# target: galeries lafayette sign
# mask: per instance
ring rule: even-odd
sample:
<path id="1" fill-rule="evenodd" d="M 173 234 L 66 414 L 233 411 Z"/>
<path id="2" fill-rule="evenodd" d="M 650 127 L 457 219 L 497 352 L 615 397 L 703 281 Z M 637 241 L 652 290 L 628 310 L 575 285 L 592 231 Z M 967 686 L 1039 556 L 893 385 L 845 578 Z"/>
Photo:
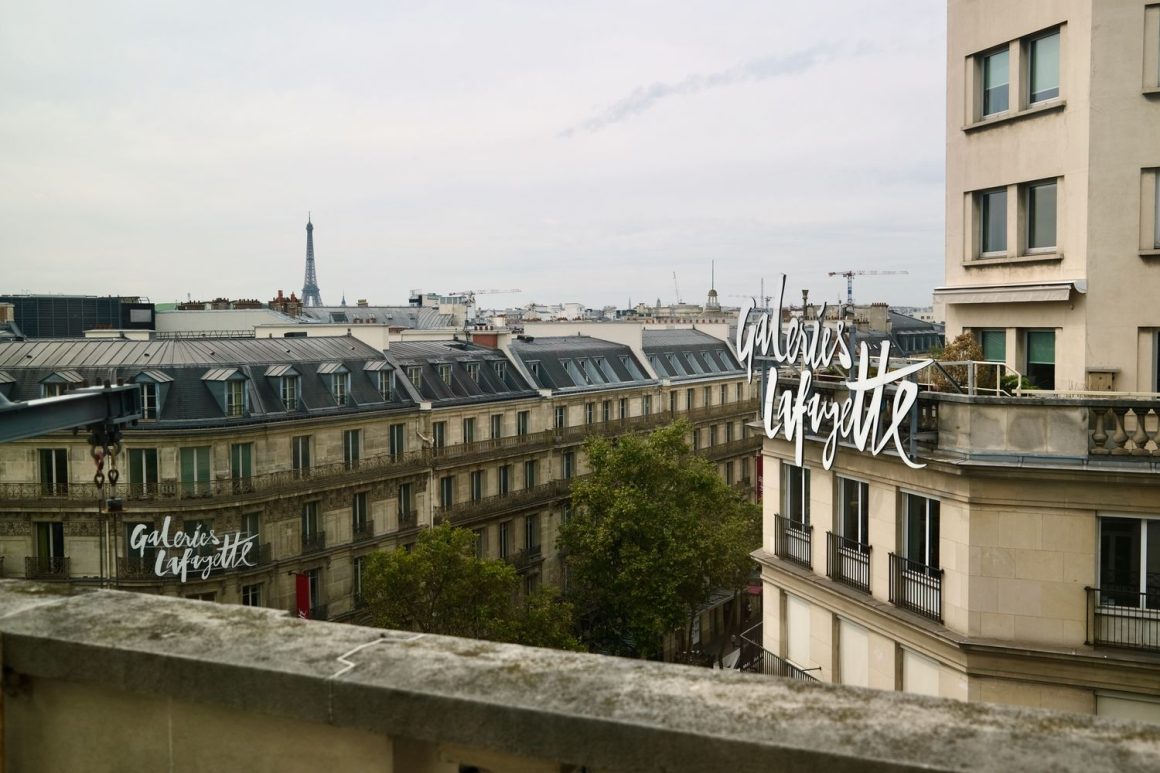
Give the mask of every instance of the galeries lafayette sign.
<path id="1" fill-rule="evenodd" d="M 813 372 L 832 366 L 835 356 L 839 365 L 849 373 L 853 364 L 845 321 L 838 319 L 832 328 L 824 325 L 826 305 L 822 306 L 817 320 L 806 321 L 793 317 L 783 331 L 782 308 L 786 279 L 783 274 L 776 315 L 756 311 L 756 302 L 751 298 L 741 306 L 735 344 L 751 381 L 754 360 L 758 356 L 772 358 L 777 366 L 797 365 L 801 371 L 796 391 L 783 390 L 774 404 L 778 377 L 776 366 L 770 369 L 762 401 L 765 433 L 771 439 L 781 434 L 795 445 L 795 464 L 802 465 L 804 431 L 807 424 L 814 435 L 827 423 L 830 427 L 822 453 L 823 468 L 831 468 L 839 439 L 849 440 L 860 450 L 876 455 L 892 443 L 903 461 L 912 468 L 925 467 L 910 459 L 899 432 L 902 422 L 907 419 L 917 398 L 918 386 L 905 378 L 930 365 L 929 359 L 889 370 L 889 341 L 882 341 L 874 377 L 869 374 L 871 357 L 865 341 L 860 344 L 855 378 L 844 383 L 849 393 L 844 401 L 824 401 L 813 390 Z M 896 383 L 889 414 L 889 424 L 883 432 L 879 430 L 885 386 Z"/>
<path id="2" fill-rule="evenodd" d="M 171 528 L 172 520 L 170 516 L 165 516 L 161 529 L 150 529 L 147 524 L 138 524 L 130 534 L 130 549 L 144 559 L 147 550 L 155 551 L 154 572 L 159 577 L 175 576 L 185 583 L 189 573 L 200 574 L 201 579 L 208 579 L 212 572 L 254 566 L 248 557 L 255 544 L 258 535 L 243 536 L 239 533 L 217 535 L 212 528 L 204 530 L 200 525 L 191 533 Z"/>

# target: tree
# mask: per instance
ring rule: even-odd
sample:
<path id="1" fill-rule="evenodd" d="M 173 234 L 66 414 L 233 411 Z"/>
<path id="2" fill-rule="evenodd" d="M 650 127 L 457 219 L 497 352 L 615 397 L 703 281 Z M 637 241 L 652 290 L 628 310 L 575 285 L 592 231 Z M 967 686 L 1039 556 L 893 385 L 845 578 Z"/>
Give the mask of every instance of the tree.
<path id="1" fill-rule="evenodd" d="M 741 589 L 753 564 L 748 554 L 760 544 L 760 509 L 739 495 L 721 479 L 712 463 L 694 454 L 685 441 L 691 426 L 682 421 L 643 436 L 626 436 L 614 443 L 602 438 L 590 438 L 585 445 L 593 473 L 572 487 L 572 500 L 577 512 L 562 529 L 560 543 L 569 571 L 569 596 L 576 609 L 581 640 L 595 651 L 641 657 L 659 657 L 666 633 L 692 626 L 698 612 L 717 588 Z"/>
<path id="2" fill-rule="evenodd" d="M 413 549 L 378 553 L 371 557 L 364 576 L 364 588 L 372 623 L 380 627 L 576 650 L 580 646 L 571 633 L 571 607 L 548 589 L 540 589 L 522 599 L 519 593 L 519 576 L 513 566 L 505 561 L 481 559 L 476 556 L 474 533 L 445 523 L 422 532 Z"/>

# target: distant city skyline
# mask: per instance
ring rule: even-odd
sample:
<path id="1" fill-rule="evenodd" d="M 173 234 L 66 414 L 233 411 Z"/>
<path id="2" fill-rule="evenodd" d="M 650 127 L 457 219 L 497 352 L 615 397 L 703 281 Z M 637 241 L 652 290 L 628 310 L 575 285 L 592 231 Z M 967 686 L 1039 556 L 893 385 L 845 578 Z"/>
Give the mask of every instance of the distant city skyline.
<path id="1" fill-rule="evenodd" d="M 788 275 L 787 295 L 834 302 L 845 295 L 845 280 L 827 273 L 850 269 L 908 270 L 908 276 L 856 277 L 855 300 L 924 306 L 943 277 L 945 7 L 920 0 L 881 6 L 842 1 L 820 9 L 794 4 L 636 4 L 322 7 L 299 3 L 164 8 L 145 3 L 41 3 L 10 8 L 0 32 L 0 139 L 6 150 L 0 204 L 0 293 L 141 294 L 157 302 L 302 293 L 308 211 L 312 212 L 319 288 L 326 302 L 405 303 L 409 292 L 520 287 L 519 295 L 485 296 L 480 305 L 580 302 L 592 307 L 678 300 L 704 303 L 713 260 L 722 304 L 731 305 Z"/>

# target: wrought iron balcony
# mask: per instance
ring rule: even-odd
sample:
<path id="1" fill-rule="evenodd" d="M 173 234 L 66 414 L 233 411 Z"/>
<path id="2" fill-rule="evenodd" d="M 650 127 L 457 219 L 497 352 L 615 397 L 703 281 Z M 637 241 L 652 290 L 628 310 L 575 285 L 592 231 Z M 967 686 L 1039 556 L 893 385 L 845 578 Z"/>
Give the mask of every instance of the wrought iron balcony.
<path id="1" fill-rule="evenodd" d="M 713 461 L 722 460 L 731 457 L 756 453 L 762 446 L 762 436 L 754 434 L 753 436 L 699 448 L 696 453 Z"/>
<path id="2" fill-rule="evenodd" d="M 870 593 L 870 566 L 871 546 L 827 532 L 827 576 L 831 579 L 866 593 Z"/>
<path id="3" fill-rule="evenodd" d="M 1086 643 L 1094 645 L 1160 651 L 1160 592 L 1155 591 L 1142 593 L 1135 589 L 1106 586 L 1102 588 L 1086 587 L 1087 601 L 1087 616 Z"/>
<path id="4" fill-rule="evenodd" d="M 70 575 L 70 558 L 57 556 L 50 557 L 30 556 L 25 558 L 25 575 L 27 579 L 68 579 Z"/>
<path id="5" fill-rule="evenodd" d="M 941 597 L 943 570 L 937 567 L 933 567 L 890 553 L 889 558 L 889 596 L 891 603 L 901 608 L 943 623 Z"/>
<path id="6" fill-rule="evenodd" d="M 568 496 L 572 483 L 581 478 L 574 478 L 569 480 L 557 480 L 530 488 L 516 490 L 483 498 L 479 500 L 458 503 L 445 507 L 435 507 L 435 521 L 449 520 L 453 524 L 459 525 L 481 517 L 488 517 L 549 502 Z"/>
<path id="7" fill-rule="evenodd" d="M 780 558 L 800 565 L 808 569 L 812 567 L 812 526 L 775 514 L 775 554 Z"/>
<path id="8" fill-rule="evenodd" d="M 374 537 L 375 532 L 373 520 L 367 519 L 360 522 L 355 522 L 352 527 L 353 539 L 357 541 L 370 539 Z"/>
<path id="9" fill-rule="evenodd" d="M 417 528 L 418 518 L 418 514 L 416 509 L 408 509 L 402 510 L 398 513 L 399 523 L 399 530 Z"/>
<path id="10" fill-rule="evenodd" d="M 302 552 L 307 553 L 320 551 L 326 549 L 326 535 L 325 531 L 317 531 L 319 532 L 306 533 L 302 534 Z"/>

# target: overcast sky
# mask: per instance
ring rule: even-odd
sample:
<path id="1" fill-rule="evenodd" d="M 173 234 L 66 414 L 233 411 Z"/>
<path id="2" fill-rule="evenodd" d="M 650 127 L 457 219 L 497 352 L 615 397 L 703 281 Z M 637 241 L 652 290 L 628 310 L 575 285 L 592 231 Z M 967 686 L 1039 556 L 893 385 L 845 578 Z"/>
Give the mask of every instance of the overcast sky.
<path id="1" fill-rule="evenodd" d="M 4 3 L 0 23 L 0 292 L 145 295 L 157 302 L 225 296 L 269 299 L 278 290 L 302 292 L 307 211 L 312 212 L 319 284 L 324 302 L 405 303 L 409 290 L 522 289 L 482 300 L 487 306 L 576 301 L 592 306 L 674 300 L 674 271 L 684 301 L 703 302 L 716 259 L 716 287 L 727 304 L 786 273 L 793 296 L 837 300 L 846 286 L 828 270 L 908 270 L 909 276 L 855 278 L 857 300 L 925 305 L 943 273 L 945 4 L 938 0 L 635 2 L 189 2 L 37 2 Z"/>

